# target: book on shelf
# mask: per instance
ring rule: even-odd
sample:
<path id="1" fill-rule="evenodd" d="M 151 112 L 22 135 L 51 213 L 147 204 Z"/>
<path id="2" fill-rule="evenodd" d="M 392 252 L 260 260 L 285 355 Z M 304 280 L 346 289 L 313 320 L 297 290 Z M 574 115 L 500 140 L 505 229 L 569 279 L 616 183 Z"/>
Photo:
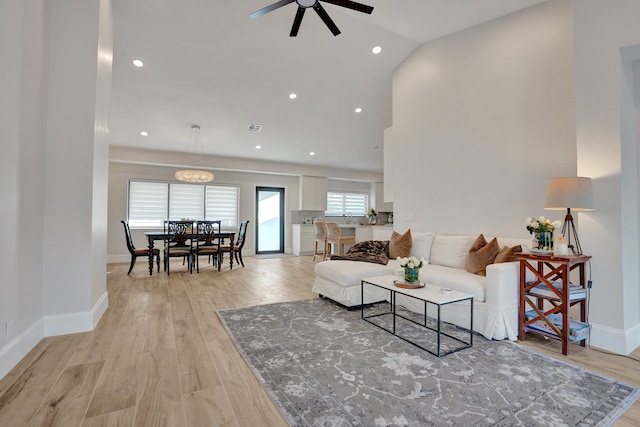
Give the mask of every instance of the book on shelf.
<path id="1" fill-rule="evenodd" d="M 534 287 L 529 290 L 529 294 L 537 295 L 547 297 L 556 298 L 560 298 L 544 283 L 540 283 Z M 576 284 L 570 283 L 569 286 L 569 301 L 586 298 L 587 290 L 581 286 Z M 563 287 L 561 281 L 551 281 L 550 283 L 561 293 L 563 292 Z"/>
<path id="2" fill-rule="evenodd" d="M 569 319 L 569 340 L 577 342 L 584 340 L 589 337 L 590 328 L 588 323 L 579 321 L 574 319 Z M 550 327 L 548 323 L 541 319 L 539 319 L 526 327 L 526 329 L 535 332 L 539 332 L 548 335 L 558 337 L 554 330 Z M 559 329 L 562 330 L 563 323 L 562 316 L 557 314 L 551 314 L 546 317 L 551 323 Z M 532 320 L 538 316 L 534 309 L 526 312 L 527 320 Z"/>

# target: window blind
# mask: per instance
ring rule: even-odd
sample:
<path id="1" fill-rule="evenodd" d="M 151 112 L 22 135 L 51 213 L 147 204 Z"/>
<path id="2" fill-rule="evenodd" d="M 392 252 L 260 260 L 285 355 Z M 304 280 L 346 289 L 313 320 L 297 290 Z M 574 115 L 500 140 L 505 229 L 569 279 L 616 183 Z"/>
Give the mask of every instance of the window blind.
<path id="1" fill-rule="evenodd" d="M 366 216 L 368 209 L 368 194 L 364 193 L 348 192 L 327 192 L 327 211 L 325 211 L 325 216 L 346 216 L 350 214 L 353 216 Z"/>
<path id="2" fill-rule="evenodd" d="M 184 218 L 204 220 L 204 189 L 203 185 L 189 184 L 171 183 L 169 187 L 169 220 L 180 220 Z"/>
<path id="3" fill-rule="evenodd" d="M 235 185 L 210 185 L 152 181 L 142 181 L 129 179 L 128 221 L 132 228 L 163 228 L 165 219 L 178 220 L 185 218 L 215 220 L 222 220 L 222 227 L 233 228 L 238 227 L 239 221 L 239 187 Z"/>
<path id="4" fill-rule="evenodd" d="M 129 181 L 129 188 L 128 219 L 130 227 L 162 227 L 167 215 L 168 197 L 168 182 Z"/>
<path id="5" fill-rule="evenodd" d="M 237 186 L 206 185 L 206 220 L 222 220 L 222 227 L 226 227 L 233 228 L 238 226 L 238 210 L 239 190 Z"/>

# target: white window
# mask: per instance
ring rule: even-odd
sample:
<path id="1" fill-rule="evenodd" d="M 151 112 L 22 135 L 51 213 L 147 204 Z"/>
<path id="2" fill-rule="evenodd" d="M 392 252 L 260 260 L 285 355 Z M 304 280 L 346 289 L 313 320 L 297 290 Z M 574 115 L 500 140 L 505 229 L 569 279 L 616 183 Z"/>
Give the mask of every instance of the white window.
<path id="1" fill-rule="evenodd" d="M 238 227 L 238 210 L 239 190 L 237 186 L 219 186 L 206 185 L 206 220 L 222 220 L 221 226 L 233 228 Z"/>
<path id="2" fill-rule="evenodd" d="M 169 189 L 170 189 L 169 198 L 169 220 L 180 220 L 185 218 L 192 219 L 204 219 L 204 186 L 201 184 L 193 184 L 171 183 Z"/>
<path id="3" fill-rule="evenodd" d="M 325 212 L 325 216 L 347 216 L 350 214 L 353 216 L 366 216 L 368 209 L 368 193 L 348 192 L 327 192 L 327 209 Z"/>
<path id="4" fill-rule="evenodd" d="M 129 185 L 128 221 L 131 228 L 150 228 L 163 227 L 163 222 L 167 217 L 167 213 L 169 190 L 169 182 L 136 181 L 130 180 Z"/>
<path id="5" fill-rule="evenodd" d="M 132 228 L 162 228 L 166 219 L 177 220 L 184 218 L 214 220 L 221 220 L 223 227 L 234 228 L 238 226 L 239 198 L 239 187 L 234 185 L 211 185 L 150 181 L 129 180 L 128 222 Z"/>

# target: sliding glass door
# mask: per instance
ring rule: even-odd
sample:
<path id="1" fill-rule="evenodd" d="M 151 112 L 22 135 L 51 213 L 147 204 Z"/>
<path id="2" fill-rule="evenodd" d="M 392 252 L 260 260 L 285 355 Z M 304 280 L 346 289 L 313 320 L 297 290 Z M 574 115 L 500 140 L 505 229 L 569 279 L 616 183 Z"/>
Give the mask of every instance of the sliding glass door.
<path id="1" fill-rule="evenodd" d="M 284 253 L 284 188 L 264 187 L 256 187 L 256 254 Z"/>

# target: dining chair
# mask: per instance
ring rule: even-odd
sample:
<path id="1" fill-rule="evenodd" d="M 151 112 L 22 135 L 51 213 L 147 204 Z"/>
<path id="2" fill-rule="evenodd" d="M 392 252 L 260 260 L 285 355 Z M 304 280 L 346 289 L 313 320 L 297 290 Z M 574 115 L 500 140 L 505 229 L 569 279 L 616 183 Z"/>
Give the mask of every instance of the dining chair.
<path id="1" fill-rule="evenodd" d="M 138 256 L 145 256 L 148 260 L 149 252 L 148 248 L 142 249 L 136 249 L 134 246 L 129 225 L 127 221 L 120 220 L 124 227 L 127 247 L 131 255 L 130 267 L 127 274 L 128 275 L 130 274 L 136 262 Z M 160 266 L 160 249 L 153 249 L 153 258 L 155 258 L 157 265 L 158 273 Z"/>
<path id="2" fill-rule="evenodd" d="M 327 255 L 327 229 L 324 221 L 314 221 L 315 235 L 315 241 L 313 261 L 315 262 L 316 256 L 322 254 L 322 260 L 325 260 Z M 318 243 L 322 243 L 322 251 L 320 254 L 318 251 Z"/>
<path id="3" fill-rule="evenodd" d="M 188 268 L 190 273 L 192 273 L 193 263 L 192 251 L 193 243 L 192 235 L 193 221 L 170 221 L 165 221 L 165 231 L 164 262 L 164 268 L 168 275 L 170 275 L 170 258 L 177 257 L 182 257 L 184 262 L 185 258 L 188 262 Z"/>
<path id="4" fill-rule="evenodd" d="M 355 236 L 342 236 L 342 231 L 338 224 L 334 222 L 327 222 L 325 223 L 327 230 L 327 245 L 330 245 L 334 248 L 329 253 L 333 253 L 336 246 L 337 246 L 337 255 L 344 255 L 344 245 L 347 244 L 354 245 L 356 242 Z"/>
<path id="5" fill-rule="evenodd" d="M 242 250 L 245 243 L 246 234 L 248 226 L 249 220 L 245 220 L 241 222 L 241 224 L 238 233 L 237 238 L 235 243 L 231 242 L 230 245 L 225 245 L 221 246 L 221 254 L 220 263 L 222 260 L 222 254 L 231 252 L 231 246 L 233 246 L 233 251 L 236 262 L 241 264 L 244 267 L 242 256 Z"/>
<path id="6" fill-rule="evenodd" d="M 196 224 L 197 233 L 195 243 L 192 249 L 192 256 L 196 264 L 196 270 L 199 274 L 199 260 L 200 256 L 207 256 L 211 259 L 213 259 L 214 267 L 217 263 L 218 270 L 219 272 L 221 263 L 220 260 L 220 241 L 221 221 L 198 221 Z"/>

